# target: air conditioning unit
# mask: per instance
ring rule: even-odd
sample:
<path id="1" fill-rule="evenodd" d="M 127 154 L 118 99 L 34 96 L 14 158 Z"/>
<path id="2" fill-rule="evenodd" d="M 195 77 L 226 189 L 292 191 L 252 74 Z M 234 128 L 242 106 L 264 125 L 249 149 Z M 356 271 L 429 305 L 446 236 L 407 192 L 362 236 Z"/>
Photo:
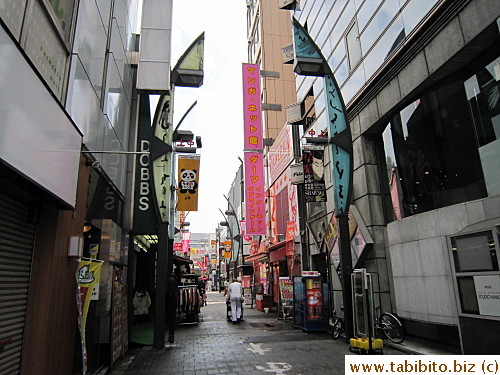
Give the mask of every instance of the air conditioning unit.
<path id="1" fill-rule="evenodd" d="M 254 41 L 254 37 L 253 36 L 249 36 L 251 37 L 247 37 L 249 38 L 247 39 L 249 44 L 250 44 Z"/>
<path id="2" fill-rule="evenodd" d="M 253 4 L 253 0 L 246 0 L 246 3 L 247 7 L 251 7 Z"/>

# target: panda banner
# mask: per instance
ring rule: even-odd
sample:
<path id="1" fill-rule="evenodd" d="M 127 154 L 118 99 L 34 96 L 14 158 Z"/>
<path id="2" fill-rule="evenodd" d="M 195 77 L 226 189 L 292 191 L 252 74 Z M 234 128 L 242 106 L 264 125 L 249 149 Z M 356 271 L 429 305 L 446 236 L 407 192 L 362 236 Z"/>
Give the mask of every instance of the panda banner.
<path id="1" fill-rule="evenodd" d="M 198 187 L 199 175 L 200 155 L 178 155 L 178 183 L 177 196 L 178 198 L 176 211 L 198 211 Z"/>

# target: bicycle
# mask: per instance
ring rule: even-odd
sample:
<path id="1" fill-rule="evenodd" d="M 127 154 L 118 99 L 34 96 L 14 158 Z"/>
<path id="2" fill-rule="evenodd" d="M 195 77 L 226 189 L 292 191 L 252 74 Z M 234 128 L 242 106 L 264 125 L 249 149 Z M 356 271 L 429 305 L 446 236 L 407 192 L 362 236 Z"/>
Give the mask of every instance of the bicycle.
<path id="1" fill-rule="evenodd" d="M 402 324 L 398 318 L 392 314 L 387 312 L 385 312 L 379 315 L 378 314 L 375 324 L 375 329 L 382 331 L 386 338 L 394 343 L 402 343 L 405 337 L 403 328 Z M 346 337 L 345 336 L 345 329 L 344 322 L 341 317 L 336 317 L 332 326 L 332 339 L 335 340 L 342 336 Z"/>
<path id="2" fill-rule="evenodd" d="M 385 312 L 379 315 L 378 314 L 375 324 L 375 328 L 382 331 L 385 337 L 394 343 L 402 343 L 405 338 L 404 330 L 402 324 L 398 318 L 394 315 L 388 312 Z"/>

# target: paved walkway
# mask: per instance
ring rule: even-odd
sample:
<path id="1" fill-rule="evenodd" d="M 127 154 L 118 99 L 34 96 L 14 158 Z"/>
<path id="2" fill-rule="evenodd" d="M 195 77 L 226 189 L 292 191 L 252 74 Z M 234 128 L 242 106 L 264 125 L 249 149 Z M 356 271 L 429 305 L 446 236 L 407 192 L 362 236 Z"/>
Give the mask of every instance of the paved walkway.
<path id="1" fill-rule="evenodd" d="M 176 331 L 174 345 L 158 350 L 148 346 L 129 351 L 129 355 L 112 371 L 111 375 L 154 374 L 205 375 L 246 375 L 261 374 L 309 375 L 340 374 L 344 373 L 344 355 L 357 355 L 349 352 L 347 344 L 341 340 L 333 341 L 328 333 L 306 333 L 292 327 L 292 321 L 284 322 L 276 318 L 276 314 L 259 312 L 255 309 L 244 309 L 244 322 L 235 326 L 226 320 L 226 306 L 224 296 L 217 292 L 208 293 L 208 306 L 202 307 L 202 320 L 199 324 L 179 326 Z M 383 354 L 404 354 L 391 348 L 386 348 Z"/>

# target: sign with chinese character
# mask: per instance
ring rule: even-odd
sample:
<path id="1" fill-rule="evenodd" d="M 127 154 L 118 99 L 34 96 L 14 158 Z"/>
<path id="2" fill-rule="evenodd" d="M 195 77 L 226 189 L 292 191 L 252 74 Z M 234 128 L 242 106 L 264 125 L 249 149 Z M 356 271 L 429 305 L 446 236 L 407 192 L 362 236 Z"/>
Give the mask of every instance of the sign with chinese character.
<path id="1" fill-rule="evenodd" d="M 243 63 L 243 104 L 244 126 L 244 150 L 254 151 L 254 150 L 263 150 L 262 114 L 261 109 L 260 75 L 260 66 L 257 64 L 247 64 Z"/>
<path id="2" fill-rule="evenodd" d="M 246 229 L 248 235 L 266 235 L 266 224 L 265 219 L 266 215 L 265 202 L 264 181 L 263 160 L 263 154 L 256 152 L 245 152 L 244 160 L 245 164 L 245 190 L 246 212 Z"/>
<path id="3" fill-rule="evenodd" d="M 177 211 L 198 211 L 198 187 L 199 175 L 200 155 L 179 155 L 178 160 L 178 185 L 179 183 L 177 194 L 178 198 L 177 207 Z"/>
<path id="4" fill-rule="evenodd" d="M 326 202 L 326 190 L 324 176 L 324 169 L 323 162 L 324 150 L 303 150 L 302 155 L 303 163 L 305 194 L 306 202 Z"/>
<path id="5" fill-rule="evenodd" d="M 182 250 L 182 243 L 180 242 L 175 242 L 173 246 L 174 252 L 181 252 Z"/>

